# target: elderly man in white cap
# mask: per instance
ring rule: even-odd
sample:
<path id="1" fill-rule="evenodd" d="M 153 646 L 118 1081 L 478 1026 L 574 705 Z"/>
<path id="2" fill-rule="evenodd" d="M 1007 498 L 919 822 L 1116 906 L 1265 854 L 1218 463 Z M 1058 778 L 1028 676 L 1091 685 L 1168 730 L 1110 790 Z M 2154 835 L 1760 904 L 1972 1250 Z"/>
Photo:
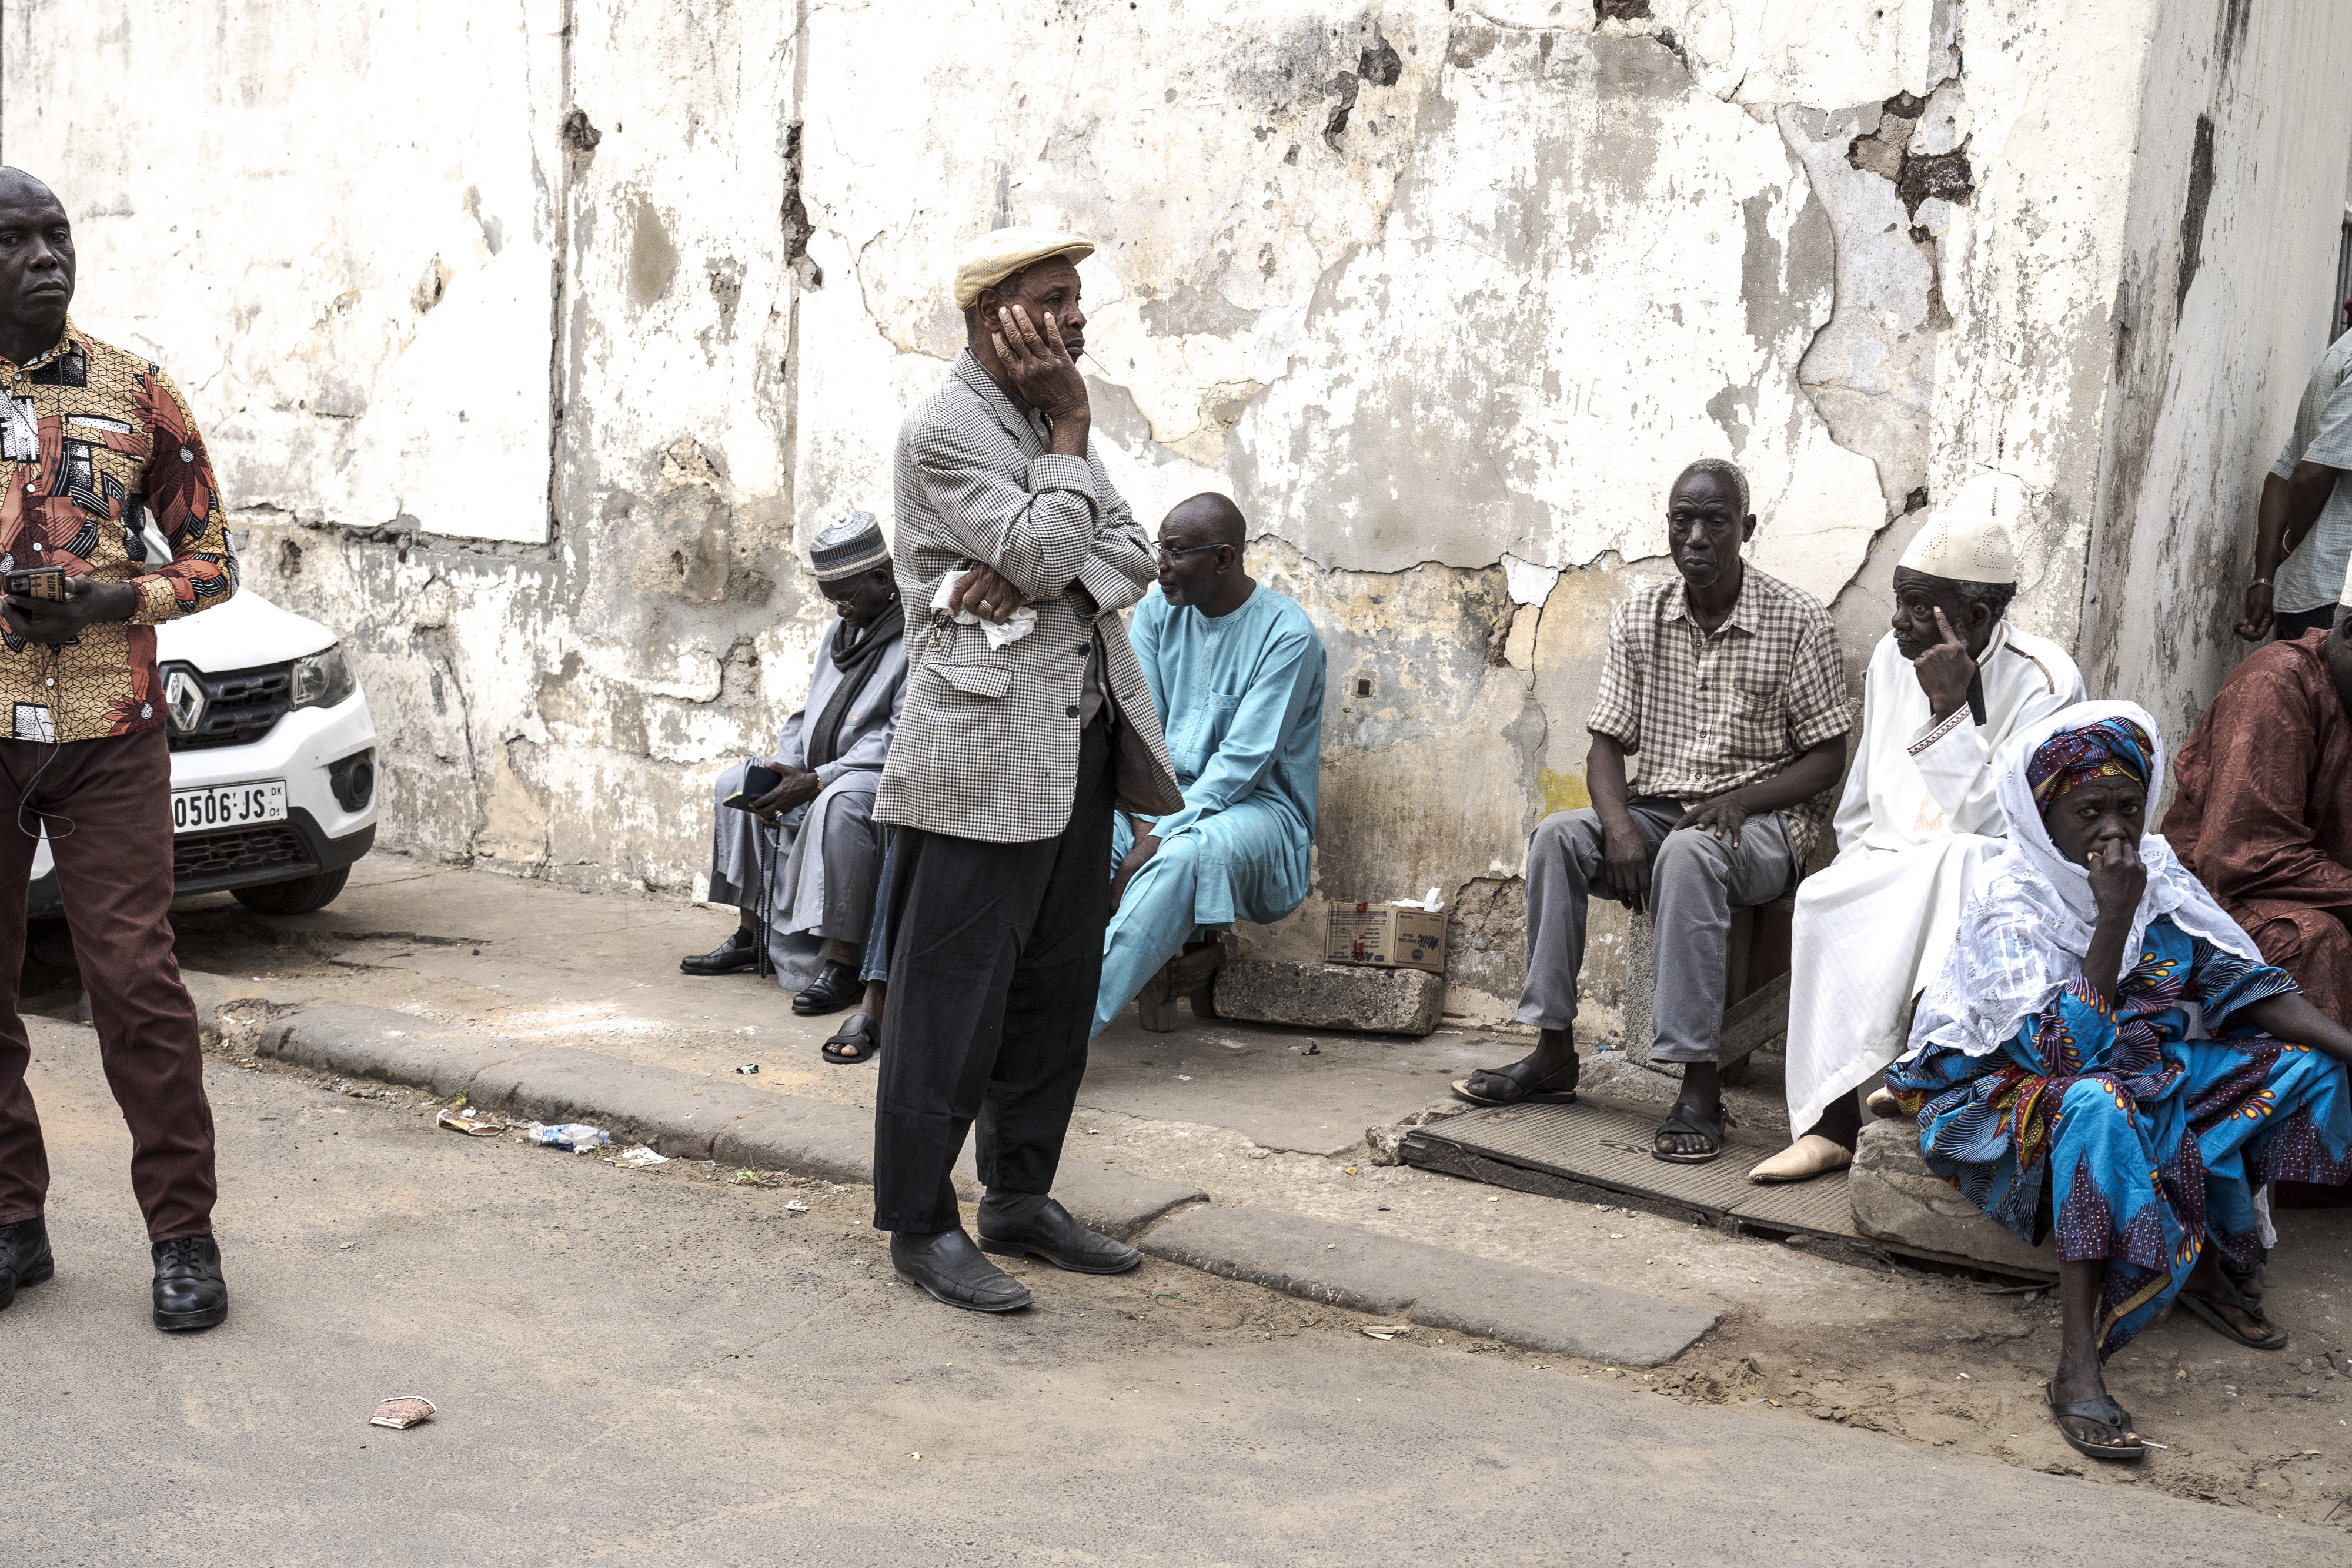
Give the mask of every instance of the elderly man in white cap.
<path id="1" fill-rule="evenodd" d="M 1794 916 L 1786 1090 L 1795 1142 L 1748 1173 L 1759 1184 L 1801 1180 L 1850 1165 L 1861 1119 L 1854 1092 L 1901 1052 L 1912 1003 L 1943 960 L 1979 865 L 2001 843 L 1993 762 L 2010 737 L 2084 697 L 2077 666 L 2055 643 L 2018 631 L 2005 617 L 2018 579 L 2011 525 L 2024 502 L 2021 484 L 2004 475 L 1975 476 L 1920 529 L 1894 572 L 1892 624 L 1865 667 L 1862 737 L 1834 820 L 1838 858 L 1800 885 Z"/>
<path id="2" fill-rule="evenodd" d="M 1155 580 L 1153 549 L 1091 446 L 1088 389 L 1075 362 L 1086 341 L 1077 262 L 1094 248 L 1075 236 L 1008 227 L 982 236 L 958 265 L 952 295 L 967 323 L 968 349 L 902 424 L 894 458 L 899 591 L 926 622 L 910 629 L 908 699 L 882 779 L 876 816 L 897 828 L 887 909 L 892 949 L 876 1121 L 876 1228 L 889 1230 L 896 1274 L 954 1307 L 998 1312 L 1026 1305 L 1029 1291 L 989 1261 L 963 1231 L 951 1171 L 974 1121 L 979 1124 L 980 1248 L 1087 1272 L 1120 1272 L 1141 1260 L 1134 1249 L 1082 1226 L 1050 1194 L 1080 1078 L 1103 960 L 1114 809 L 1160 816 L 1182 808 L 1153 702 L 1118 614 Z"/>
<path id="3" fill-rule="evenodd" d="M 809 1017 L 838 1012 L 860 1000 L 859 962 L 874 908 L 883 844 L 872 806 L 906 695 L 908 664 L 903 615 L 887 546 L 873 517 L 859 511 L 820 532 L 811 554 L 821 592 L 839 613 L 822 637 L 806 700 L 782 726 L 775 756 L 727 768 L 716 782 L 709 901 L 739 906 L 742 924 L 717 950 L 681 960 L 684 973 L 710 977 L 753 967 L 763 938 L 781 985 L 796 993 L 793 1012 Z M 744 779 L 752 766 L 771 770 L 779 781 L 757 797 L 746 796 Z M 844 1052 L 828 1041 L 827 1059 L 857 1061 L 871 1051 Z"/>

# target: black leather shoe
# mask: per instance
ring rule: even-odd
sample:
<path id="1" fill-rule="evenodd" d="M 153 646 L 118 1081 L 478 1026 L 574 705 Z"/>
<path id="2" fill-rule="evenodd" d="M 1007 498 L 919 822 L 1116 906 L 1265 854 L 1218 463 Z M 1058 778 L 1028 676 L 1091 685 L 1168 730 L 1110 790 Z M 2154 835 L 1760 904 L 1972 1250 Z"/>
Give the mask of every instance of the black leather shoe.
<path id="1" fill-rule="evenodd" d="M 828 962 L 818 978 L 794 997 L 791 1009 L 795 1015 L 806 1017 L 823 1016 L 841 1011 L 857 1004 L 863 998 L 865 986 L 858 977 L 858 965 Z"/>
<path id="2" fill-rule="evenodd" d="M 748 970 L 754 967 L 757 956 L 751 932 L 740 926 L 728 939 L 708 954 L 686 956 L 679 965 L 683 973 L 698 976 L 718 976 Z"/>
<path id="3" fill-rule="evenodd" d="M 1109 1237 L 1082 1226 L 1051 1196 L 991 1192 L 984 1197 L 979 1213 L 980 1246 L 983 1251 L 1002 1255 L 1039 1257 L 1066 1270 L 1099 1274 L 1121 1273 L 1140 1264 L 1142 1254 Z"/>
<path id="4" fill-rule="evenodd" d="M 993 1312 L 1013 1311 L 1031 1304 L 1030 1291 L 983 1258 L 969 1238 L 960 1228 L 932 1235 L 892 1234 L 890 1253 L 897 1278 L 902 1282 L 919 1285 L 939 1301 L 966 1310 Z"/>
<path id="5" fill-rule="evenodd" d="M 0 1312 L 13 1303 L 16 1290 L 43 1282 L 54 1277 L 54 1263 L 43 1218 L 37 1217 L 0 1227 Z"/>
<path id="6" fill-rule="evenodd" d="M 154 1322 L 161 1330 L 174 1331 L 207 1328 L 224 1322 L 228 1309 L 228 1293 L 222 1272 L 219 1250 L 213 1235 L 204 1234 L 153 1243 L 154 1274 L 152 1291 Z"/>

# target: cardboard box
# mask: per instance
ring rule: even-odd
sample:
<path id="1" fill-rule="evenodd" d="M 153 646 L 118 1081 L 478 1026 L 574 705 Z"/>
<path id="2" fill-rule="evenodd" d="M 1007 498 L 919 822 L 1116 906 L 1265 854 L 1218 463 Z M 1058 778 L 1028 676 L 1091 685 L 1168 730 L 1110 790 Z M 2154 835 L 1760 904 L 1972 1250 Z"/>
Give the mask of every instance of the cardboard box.
<path id="1" fill-rule="evenodd" d="M 1326 961 L 1390 967 L 1412 967 L 1444 974 L 1446 931 L 1445 914 L 1384 904 L 1331 902 L 1328 905 Z"/>

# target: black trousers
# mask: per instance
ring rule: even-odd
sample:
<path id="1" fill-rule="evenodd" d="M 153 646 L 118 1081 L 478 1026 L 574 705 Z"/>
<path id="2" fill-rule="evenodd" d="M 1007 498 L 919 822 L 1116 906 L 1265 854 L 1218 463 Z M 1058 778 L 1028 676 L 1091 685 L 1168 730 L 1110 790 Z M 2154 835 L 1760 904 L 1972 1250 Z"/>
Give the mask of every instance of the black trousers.
<path id="1" fill-rule="evenodd" d="M 926 1235 L 959 1227 L 961 1217 L 950 1173 L 974 1121 L 979 1124 L 978 1170 L 986 1187 L 1022 1193 L 1050 1192 L 1085 1064 L 1108 915 L 1113 792 L 1108 708 L 1082 734 L 1071 820 L 1056 838 L 1022 843 L 988 842 L 899 827 L 889 899 L 890 992 L 883 1023 L 874 1161 L 877 1228 Z"/>

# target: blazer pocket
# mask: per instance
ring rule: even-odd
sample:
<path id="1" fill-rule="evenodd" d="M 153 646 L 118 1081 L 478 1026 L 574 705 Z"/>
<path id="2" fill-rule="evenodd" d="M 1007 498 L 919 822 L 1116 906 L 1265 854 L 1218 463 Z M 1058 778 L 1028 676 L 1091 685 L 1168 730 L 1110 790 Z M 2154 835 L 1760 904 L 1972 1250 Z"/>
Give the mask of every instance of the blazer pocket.
<path id="1" fill-rule="evenodd" d="M 977 664 L 927 664 L 924 668 L 935 671 L 947 685 L 968 696 L 992 699 L 1003 698 L 1009 691 L 1013 673 L 1008 663 L 1001 661 Z"/>

